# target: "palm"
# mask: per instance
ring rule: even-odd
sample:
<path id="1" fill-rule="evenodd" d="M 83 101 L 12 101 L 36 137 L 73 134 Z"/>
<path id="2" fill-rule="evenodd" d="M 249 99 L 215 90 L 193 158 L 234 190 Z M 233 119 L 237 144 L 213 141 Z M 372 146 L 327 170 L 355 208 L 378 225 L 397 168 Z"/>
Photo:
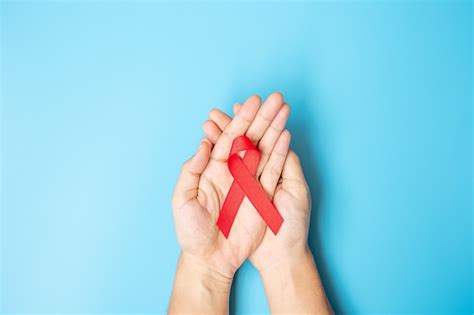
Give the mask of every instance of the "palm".
<path id="1" fill-rule="evenodd" d="M 273 199 L 275 205 L 285 220 L 279 231 L 278 236 L 275 236 L 269 228 L 266 229 L 263 239 L 260 245 L 250 257 L 250 259 L 257 269 L 262 270 L 274 263 L 280 258 L 276 253 L 283 253 L 287 254 L 291 249 L 299 244 L 306 242 L 307 235 L 306 234 L 310 214 L 311 202 L 309 190 L 303 175 L 299 171 L 299 161 L 293 160 L 296 155 L 291 151 L 288 163 L 283 171 L 292 175 L 290 178 L 283 176 L 280 184 L 276 187 Z M 292 171 L 293 168 L 298 169 L 298 171 Z M 296 163 L 298 165 L 290 165 Z"/>
<path id="2" fill-rule="evenodd" d="M 283 96 L 277 92 L 269 96 L 262 108 L 260 98 L 255 96 L 250 97 L 243 106 L 237 106 L 240 110 L 233 120 L 217 109 L 210 112 L 210 120 L 205 123 L 203 127 L 208 137 L 204 150 L 202 144 L 195 156 L 185 164 L 178 181 L 173 199 L 175 220 L 178 239 L 183 251 L 199 258 L 214 268 L 224 266 L 220 270 L 230 274 L 236 270 L 242 263 L 257 247 L 263 238 L 265 231 L 265 224 L 248 199 L 244 198 L 231 229 L 228 239 L 223 236 L 216 224 L 220 210 L 231 186 L 233 179 L 227 167 L 227 158 L 234 138 L 244 134 L 251 138 L 258 147 L 262 154 L 261 166 L 266 165 L 266 160 L 271 159 L 275 147 L 283 147 L 280 151 L 287 151 L 290 137 L 288 132 L 283 132 L 289 113 L 289 106 L 283 103 Z"/>
<path id="3" fill-rule="evenodd" d="M 265 228 L 264 223 L 249 201 L 245 198 L 239 210 L 228 239 L 225 238 L 216 225 L 218 215 L 233 180 L 225 162 L 212 159 L 202 174 L 200 179 L 197 198 L 183 204 L 183 211 L 177 212 L 188 217 L 176 218 L 178 222 L 187 221 L 187 227 L 177 231 L 185 231 L 179 237 L 184 250 L 191 254 L 208 258 L 212 256 L 222 258 L 236 269 L 254 251 L 262 239 Z"/>

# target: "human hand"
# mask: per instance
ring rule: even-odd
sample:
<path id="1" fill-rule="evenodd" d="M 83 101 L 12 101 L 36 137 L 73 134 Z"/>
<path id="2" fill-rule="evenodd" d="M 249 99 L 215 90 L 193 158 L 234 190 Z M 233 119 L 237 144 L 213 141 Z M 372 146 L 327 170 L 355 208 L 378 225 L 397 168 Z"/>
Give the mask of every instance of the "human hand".
<path id="1" fill-rule="evenodd" d="M 311 205 L 310 193 L 298 157 L 291 149 L 287 155 L 287 143 L 279 142 L 274 146 L 274 158 L 267 160 L 261 166 L 263 172 L 257 173 L 261 184 L 285 220 L 277 236 L 266 226 L 264 236 L 260 244 L 249 257 L 256 268 L 261 271 L 280 263 L 288 263 L 288 260 L 299 259 L 308 254 L 307 239 Z M 204 128 L 207 138 L 212 142 L 216 141 L 221 133 L 222 129 L 212 128 Z M 215 121 L 216 125 L 224 129 L 231 118 L 221 111 L 216 117 L 224 117 L 219 124 Z M 235 105 L 234 110 L 236 116 L 241 109 L 241 105 Z M 281 135 L 289 143 L 289 137 L 286 133 Z"/>
<path id="2" fill-rule="evenodd" d="M 289 151 L 290 135 L 284 128 L 290 110 L 280 94 L 272 94 L 259 110 L 260 98 L 250 97 L 243 106 L 238 103 L 234 108 L 235 116 L 233 120 L 219 110 L 210 111 L 210 119 L 202 126 L 208 139 L 204 140 L 194 157 L 184 165 L 173 199 L 173 206 L 178 237 L 183 250 L 178 265 L 169 313 L 209 313 L 226 314 L 232 276 L 235 271 L 249 255 L 252 263 L 260 270 L 272 313 L 300 313 L 331 314 L 331 309 L 326 297 L 312 256 L 307 246 L 307 236 L 310 208 L 310 195 L 298 158 L 294 152 Z M 226 164 L 233 138 L 246 134 L 261 151 L 261 158 L 256 175 L 265 191 L 271 198 L 285 220 L 277 236 L 273 235 L 246 197 L 241 204 L 228 239 L 220 233 L 215 223 L 223 202 L 233 180 Z"/>
<path id="3" fill-rule="evenodd" d="M 225 198 L 233 180 L 226 163 L 233 139 L 240 135 L 246 134 L 258 147 L 262 154 L 259 168 L 256 174 L 261 175 L 268 160 L 283 165 L 290 141 L 289 132 L 283 132 L 289 113 L 289 109 L 280 93 L 273 93 L 260 108 L 261 99 L 255 96 L 249 98 L 239 109 L 233 120 L 218 110 L 210 111 L 210 119 L 202 126 L 209 138 L 202 142 L 196 154 L 184 165 L 173 196 L 173 209 L 178 239 L 182 249 L 182 255 L 193 263 L 231 279 L 236 270 L 258 247 L 265 235 L 266 225 L 246 197 L 238 212 L 228 239 L 225 239 L 216 226 L 216 221 Z"/>
<path id="4" fill-rule="evenodd" d="M 265 226 L 264 236 L 260 244 L 250 256 L 250 260 L 260 272 L 265 288 L 272 313 L 332 314 L 331 307 L 326 297 L 312 254 L 307 245 L 307 241 L 311 204 L 310 194 L 298 156 L 292 151 L 288 151 L 290 136 L 285 130 L 273 147 L 271 157 L 261 167 L 263 171 L 257 174 L 261 184 L 285 220 L 276 236 Z M 208 139 L 213 143 L 223 131 L 213 127 L 213 130 L 205 129 Z M 236 105 L 233 110 L 237 115 L 241 109 L 241 105 Z M 225 124 L 218 124 L 225 129 Z M 219 116 L 223 117 L 225 114 L 221 112 Z M 228 117 L 222 121 L 230 121 Z"/>

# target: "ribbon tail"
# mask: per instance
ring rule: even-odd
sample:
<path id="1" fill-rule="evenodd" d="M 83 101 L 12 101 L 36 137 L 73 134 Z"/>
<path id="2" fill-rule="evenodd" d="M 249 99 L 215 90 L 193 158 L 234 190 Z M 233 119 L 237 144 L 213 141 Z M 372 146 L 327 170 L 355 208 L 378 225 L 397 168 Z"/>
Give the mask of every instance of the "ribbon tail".
<path id="1" fill-rule="evenodd" d="M 266 223 L 275 235 L 277 234 L 283 222 L 283 218 L 255 178 L 245 166 L 241 159 L 237 156 L 233 156 L 228 160 L 230 170 L 234 178 L 234 183 L 237 182 L 241 189 L 262 217 Z"/>
<path id="2" fill-rule="evenodd" d="M 244 193 L 237 183 L 234 181 L 232 184 L 227 196 L 224 202 L 220 213 L 218 218 L 217 225 L 225 237 L 228 238 L 232 226 L 238 211 L 243 200 L 245 196 Z"/>

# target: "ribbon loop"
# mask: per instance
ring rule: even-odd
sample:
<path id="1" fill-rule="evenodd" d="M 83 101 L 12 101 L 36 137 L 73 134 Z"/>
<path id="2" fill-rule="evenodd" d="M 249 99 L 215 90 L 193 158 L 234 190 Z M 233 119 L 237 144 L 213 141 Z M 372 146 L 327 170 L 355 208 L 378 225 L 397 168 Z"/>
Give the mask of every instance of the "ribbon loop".
<path id="1" fill-rule="evenodd" d="M 260 159 L 260 153 L 247 136 L 241 136 L 234 139 L 228 159 L 228 167 L 234 179 L 221 209 L 217 224 L 223 235 L 227 238 L 239 208 L 245 196 L 246 196 L 275 235 L 277 234 L 283 222 L 282 217 L 255 177 Z M 245 152 L 242 159 L 238 154 L 242 152 Z"/>

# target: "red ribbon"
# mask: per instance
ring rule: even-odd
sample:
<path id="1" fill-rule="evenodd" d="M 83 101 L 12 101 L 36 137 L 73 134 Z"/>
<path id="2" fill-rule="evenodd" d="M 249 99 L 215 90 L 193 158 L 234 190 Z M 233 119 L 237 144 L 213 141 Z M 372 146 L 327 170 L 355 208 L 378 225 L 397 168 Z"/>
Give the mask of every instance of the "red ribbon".
<path id="1" fill-rule="evenodd" d="M 245 136 L 241 136 L 234 139 L 228 159 L 228 167 L 234 179 L 230 189 L 224 202 L 218 219 L 217 225 L 225 237 L 227 238 L 239 208 L 245 196 L 247 197 L 269 227 L 276 236 L 283 222 L 283 218 L 260 185 L 255 176 L 260 159 L 260 153 L 249 138 Z M 239 153 L 246 151 L 242 159 L 239 155 Z"/>

